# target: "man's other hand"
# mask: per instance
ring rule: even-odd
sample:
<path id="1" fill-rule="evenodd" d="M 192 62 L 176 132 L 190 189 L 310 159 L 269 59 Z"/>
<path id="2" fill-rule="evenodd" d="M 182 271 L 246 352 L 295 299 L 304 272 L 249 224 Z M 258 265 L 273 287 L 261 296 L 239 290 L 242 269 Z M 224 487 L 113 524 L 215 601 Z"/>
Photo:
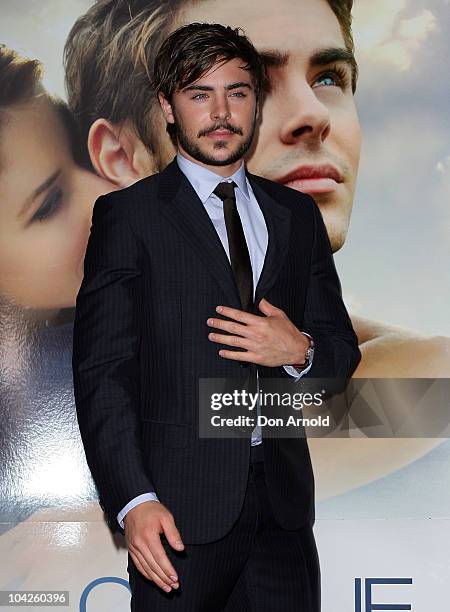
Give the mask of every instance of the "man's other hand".
<path id="1" fill-rule="evenodd" d="M 184 549 L 180 534 L 175 524 L 173 515 L 161 502 L 153 500 L 141 503 L 130 510 L 124 518 L 125 538 L 131 557 L 138 570 L 147 578 L 153 581 L 166 592 L 170 592 L 172 588 L 179 588 L 177 573 L 169 560 L 161 542 L 160 534 L 163 533 L 172 547 L 179 551 Z"/>

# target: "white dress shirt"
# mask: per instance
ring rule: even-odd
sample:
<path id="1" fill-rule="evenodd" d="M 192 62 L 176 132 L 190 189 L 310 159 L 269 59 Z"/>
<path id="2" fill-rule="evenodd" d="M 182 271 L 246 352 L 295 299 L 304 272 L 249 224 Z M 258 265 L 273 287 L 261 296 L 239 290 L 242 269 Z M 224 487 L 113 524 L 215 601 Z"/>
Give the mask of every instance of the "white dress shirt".
<path id="1" fill-rule="evenodd" d="M 178 152 L 177 157 L 177 163 L 191 184 L 205 208 L 217 232 L 228 257 L 231 262 L 223 208 L 223 201 L 212 192 L 222 180 L 229 182 L 234 181 L 237 186 L 235 190 L 236 204 L 242 225 L 249 252 L 253 276 L 253 288 L 254 294 L 263 266 L 268 244 L 268 232 L 264 216 L 245 173 L 244 161 L 237 171 L 229 177 L 225 178 L 198 164 L 189 160 Z M 138 496 L 129 502 L 119 513 L 117 517 L 119 524 L 123 528 L 123 519 L 127 512 L 140 503 L 151 500 L 159 501 L 155 492 L 149 492 Z M 297 381 L 310 370 L 312 363 L 299 373 L 292 365 L 283 365 L 284 369 Z M 261 426 L 257 425 L 252 432 L 251 439 L 251 445 L 262 444 Z M 257 415 L 261 414 L 258 402 Z"/>

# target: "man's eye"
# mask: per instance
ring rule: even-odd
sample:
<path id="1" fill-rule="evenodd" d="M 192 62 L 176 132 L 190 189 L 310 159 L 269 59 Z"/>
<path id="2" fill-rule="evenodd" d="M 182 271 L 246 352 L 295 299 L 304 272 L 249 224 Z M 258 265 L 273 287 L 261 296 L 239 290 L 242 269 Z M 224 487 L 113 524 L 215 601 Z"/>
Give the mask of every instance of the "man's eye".
<path id="1" fill-rule="evenodd" d="M 336 66 L 332 69 L 328 71 L 323 73 L 316 79 L 315 84 L 323 85 L 327 87 L 333 86 L 338 87 L 345 89 L 349 86 L 349 80 L 347 72 L 344 68 Z"/>
<path id="2" fill-rule="evenodd" d="M 197 94 L 192 97 L 192 99 L 199 99 L 206 98 L 207 96 L 207 94 L 203 93 L 199 93 L 201 94 Z"/>
<path id="3" fill-rule="evenodd" d="M 52 216 L 58 211 L 61 206 L 62 202 L 62 190 L 59 188 L 49 194 L 48 196 L 32 218 L 31 221 L 41 221 Z"/>
<path id="4" fill-rule="evenodd" d="M 230 95 L 234 96 L 239 97 L 246 97 L 246 94 L 242 92 L 234 92 Z"/>

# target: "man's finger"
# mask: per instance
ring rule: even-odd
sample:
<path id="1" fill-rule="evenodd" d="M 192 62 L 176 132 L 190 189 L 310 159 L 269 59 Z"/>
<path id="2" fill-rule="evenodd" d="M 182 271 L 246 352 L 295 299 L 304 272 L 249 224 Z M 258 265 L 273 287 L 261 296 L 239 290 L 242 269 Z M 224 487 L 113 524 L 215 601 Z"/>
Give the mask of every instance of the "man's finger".
<path id="1" fill-rule="evenodd" d="M 168 585 L 178 581 L 178 577 L 176 571 L 169 559 L 166 552 L 163 548 L 159 534 L 154 534 L 148 538 L 148 547 L 144 554 L 151 569 L 157 573 L 161 579 L 165 581 Z"/>
<path id="2" fill-rule="evenodd" d="M 247 349 L 250 348 L 253 342 L 247 339 L 243 338 L 239 336 L 229 336 L 221 334 L 215 333 L 209 333 L 208 337 L 210 341 L 230 346 L 234 346 Z"/>
<path id="3" fill-rule="evenodd" d="M 161 588 L 166 592 L 170 592 L 172 589 L 172 587 L 164 582 L 159 577 L 155 572 L 151 572 L 151 578 L 155 583 L 155 584 Z"/>
<path id="4" fill-rule="evenodd" d="M 136 554 L 130 550 L 130 554 L 135 565 L 139 572 L 146 578 L 155 582 L 155 584 L 164 590 L 164 591 L 169 592 L 172 590 L 171 583 L 163 580 L 157 572 L 153 570 L 143 558 L 138 550 Z"/>
<path id="5" fill-rule="evenodd" d="M 218 352 L 220 356 L 228 359 L 239 361 L 251 362 L 256 364 L 265 365 L 256 360 L 260 358 L 256 354 L 249 351 L 232 351 L 230 350 L 222 349 Z"/>
<path id="6" fill-rule="evenodd" d="M 130 555 L 136 568 L 143 576 L 149 580 L 151 580 L 150 575 L 150 571 L 146 571 L 136 555 L 130 550 Z"/>
<path id="7" fill-rule="evenodd" d="M 282 313 L 280 312 L 284 312 L 283 310 L 270 303 L 266 298 L 262 298 L 258 304 L 258 308 L 265 314 L 267 313 L 268 315 Z"/>
<path id="8" fill-rule="evenodd" d="M 164 533 L 170 545 L 177 550 L 184 550 L 184 545 L 182 541 L 181 535 L 175 524 L 173 517 L 169 516 L 162 519 L 161 524 L 164 530 Z"/>
<path id="9" fill-rule="evenodd" d="M 222 319 L 212 318 L 207 319 L 207 325 L 215 328 L 224 330 L 230 333 L 239 335 L 245 337 L 250 337 L 252 334 L 252 327 L 249 325 L 243 325 L 234 321 L 227 321 Z"/>
<path id="10" fill-rule="evenodd" d="M 178 578 L 176 573 L 172 565 L 168 559 L 164 551 L 164 556 L 157 554 L 154 555 L 149 549 L 148 553 L 153 559 L 150 566 L 150 570 L 154 572 L 163 583 L 167 586 L 175 588 L 179 588 Z"/>
<path id="11" fill-rule="evenodd" d="M 230 307 L 220 305 L 216 307 L 216 311 L 223 315 L 227 317 L 248 325 L 252 323 L 252 322 L 256 322 L 260 319 L 259 315 L 255 315 L 248 312 Z"/>
<path id="12" fill-rule="evenodd" d="M 155 559 L 148 542 L 142 539 L 142 541 L 134 545 L 132 549 L 134 553 L 139 560 L 141 565 L 146 573 L 149 574 L 152 570 L 159 575 L 162 580 L 168 584 L 170 584 L 175 581 L 168 577 Z M 155 534 L 157 539 L 160 544 L 159 534 Z"/>
<path id="13" fill-rule="evenodd" d="M 131 549 L 130 547 L 129 551 L 134 563 L 139 571 L 147 578 L 151 580 L 150 575 L 151 569 L 145 561 L 144 559 L 137 549 Z"/>

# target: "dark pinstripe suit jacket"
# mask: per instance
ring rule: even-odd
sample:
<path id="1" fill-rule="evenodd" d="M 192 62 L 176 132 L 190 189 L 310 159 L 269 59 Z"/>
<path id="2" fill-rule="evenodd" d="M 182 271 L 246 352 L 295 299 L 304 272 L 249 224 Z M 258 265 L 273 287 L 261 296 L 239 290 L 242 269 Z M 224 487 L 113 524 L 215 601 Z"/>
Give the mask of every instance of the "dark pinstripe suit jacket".
<path id="1" fill-rule="evenodd" d="M 222 358 L 216 353 L 221 346 L 208 340 L 207 317 L 218 316 L 214 308 L 219 304 L 242 308 L 229 261 L 206 210 L 174 159 L 163 172 L 143 179 L 129 187 L 98 198 L 94 206 L 91 230 L 84 261 L 84 277 L 77 297 L 72 359 L 77 416 L 87 460 L 98 490 L 101 505 L 113 530 L 120 530 L 115 516 L 133 497 L 153 489 L 171 512 L 186 544 L 211 542 L 227 533 L 240 512 L 246 487 L 250 447 L 249 438 L 198 438 L 198 381 L 199 377 L 240 378 L 244 371 L 238 362 Z M 247 174 L 268 226 L 269 241 L 264 266 L 256 289 L 255 304 L 263 297 L 284 310 L 294 324 L 315 337 L 316 351 L 310 377 L 350 377 L 360 359 L 357 341 L 345 308 L 326 230 L 319 210 L 311 197 L 254 175 Z M 314 522 L 314 479 L 305 438 L 264 439 L 266 479 L 277 519 L 289 530 Z M 258 367 L 260 379 L 290 376 L 281 368 Z"/>

